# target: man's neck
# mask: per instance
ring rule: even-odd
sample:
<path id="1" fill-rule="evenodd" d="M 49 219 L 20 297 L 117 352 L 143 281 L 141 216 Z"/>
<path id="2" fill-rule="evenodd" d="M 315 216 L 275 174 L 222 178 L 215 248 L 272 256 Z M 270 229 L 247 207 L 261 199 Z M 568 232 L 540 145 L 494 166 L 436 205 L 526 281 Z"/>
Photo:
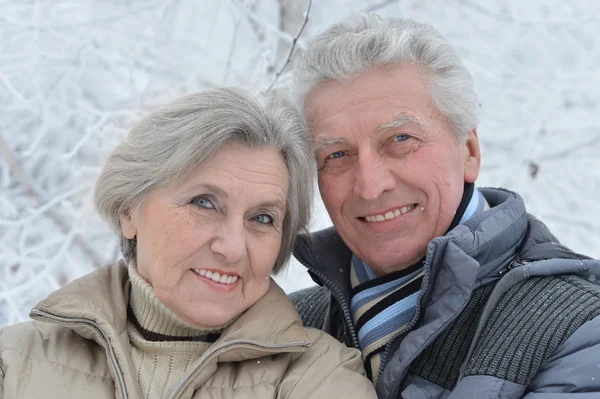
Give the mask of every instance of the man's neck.
<path id="1" fill-rule="evenodd" d="M 466 214 L 469 208 L 469 204 L 473 201 L 475 195 L 480 195 L 475 189 L 474 183 L 466 183 L 465 181 L 463 195 L 458 207 L 456 211 L 453 219 L 446 233 L 450 231 L 470 217 L 474 214 Z M 463 219 L 464 215 L 467 217 Z"/>

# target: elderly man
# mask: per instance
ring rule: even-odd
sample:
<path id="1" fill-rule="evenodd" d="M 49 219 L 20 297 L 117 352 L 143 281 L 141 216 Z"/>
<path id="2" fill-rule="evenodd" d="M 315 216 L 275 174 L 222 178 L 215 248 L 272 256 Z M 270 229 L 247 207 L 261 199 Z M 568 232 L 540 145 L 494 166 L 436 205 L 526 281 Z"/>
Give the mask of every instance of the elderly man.
<path id="1" fill-rule="evenodd" d="M 594 278 L 600 271 L 600 262 L 575 253 L 560 244 L 543 223 L 527 213 L 521 196 L 503 189 L 482 189 L 475 187 L 481 160 L 476 117 L 477 102 L 470 74 L 448 42 L 433 27 L 406 20 L 382 18 L 372 14 L 355 16 L 328 29 L 311 44 L 295 71 L 295 95 L 311 131 L 315 152 L 320 193 L 335 227 L 298 239 L 295 254 L 321 288 L 308 289 L 291 295 L 305 322 L 323 329 L 347 344 L 361 349 L 365 367 L 381 398 L 577 398 L 600 398 L 600 289 Z"/>

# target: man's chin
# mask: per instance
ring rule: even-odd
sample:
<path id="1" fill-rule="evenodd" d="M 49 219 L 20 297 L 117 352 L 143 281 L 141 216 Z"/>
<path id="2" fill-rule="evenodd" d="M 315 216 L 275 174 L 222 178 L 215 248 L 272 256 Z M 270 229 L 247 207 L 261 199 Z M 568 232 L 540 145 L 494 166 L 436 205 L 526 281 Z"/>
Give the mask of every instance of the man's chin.
<path id="1" fill-rule="evenodd" d="M 380 268 L 376 267 L 371 267 L 378 277 L 386 275 L 391 273 L 396 272 L 407 269 L 408 268 L 413 265 L 415 264 L 413 263 L 408 264 L 402 263 L 404 264 L 398 264 L 388 265 Z"/>
<path id="2" fill-rule="evenodd" d="M 421 260 L 426 255 L 427 246 L 425 245 L 421 251 L 408 251 L 399 249 L 399 244 L 395 245 L 391 248 L 374 244 L 370 244 L 364 241 L 354 254 L 368 264 L 371 269 L 379 276 L 406 269 L 412 266 Z M 366 249 L 362 252 L 360 247 Z"/>

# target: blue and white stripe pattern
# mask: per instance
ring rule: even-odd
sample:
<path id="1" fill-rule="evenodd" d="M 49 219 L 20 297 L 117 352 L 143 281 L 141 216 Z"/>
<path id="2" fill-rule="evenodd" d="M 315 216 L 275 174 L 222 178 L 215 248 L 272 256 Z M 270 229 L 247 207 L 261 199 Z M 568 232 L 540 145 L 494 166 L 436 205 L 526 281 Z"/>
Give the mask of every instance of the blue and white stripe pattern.
<path id="1" fill-rule="evenodd" d="M 482 193 L 478 190 L 474 188 L 473 194 L 462 217 L 461 218 L 459 224 L 461 224 L 476 214 L 483 212 L 485 210 L 489 209 L 489 206 Z"/>

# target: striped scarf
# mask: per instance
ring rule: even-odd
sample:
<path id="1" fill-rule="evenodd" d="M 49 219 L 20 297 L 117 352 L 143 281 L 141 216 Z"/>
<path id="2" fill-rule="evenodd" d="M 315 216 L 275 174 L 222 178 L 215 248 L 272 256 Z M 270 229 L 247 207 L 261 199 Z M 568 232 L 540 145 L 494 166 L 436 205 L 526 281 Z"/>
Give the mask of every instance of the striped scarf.
<path id="1" fill-rule="evenodd" d="M 377 277 L 375 272 L 364 262 L 353 254 L 351 262 L 350 276 L 351 282 L 351 311 L 360 344 L 366 371 L 369 377 L 375 385 L 383 367 L 382 356 L 387 344 L 411 322 L 415 313 L 424 273 L 423 260 L 406 269 L 390 273 L 384 276 Z M 451 225 L 450 230 L 474 215 L 490 208 L 480 191 L 475 189 L 473 184 L 466 184 L 463 199 L 457 210 L 455 217 Z"/>

